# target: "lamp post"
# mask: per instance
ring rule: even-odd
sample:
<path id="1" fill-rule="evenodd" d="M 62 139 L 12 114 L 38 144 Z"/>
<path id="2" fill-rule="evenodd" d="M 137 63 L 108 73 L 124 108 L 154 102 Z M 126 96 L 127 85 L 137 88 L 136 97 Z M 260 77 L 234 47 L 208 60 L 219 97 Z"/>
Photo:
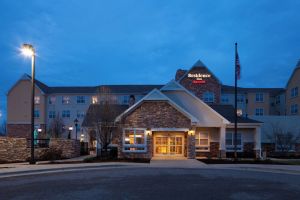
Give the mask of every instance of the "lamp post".
<path id="1" fill-rule="evenodd" d="M 77 129 L 78 125 L 78 121 L 77 117 L 74 121 L 75 127 L 75 132 L 76 138 L 75 138 L 77 141 Z"/>
<path id="2" fill-rule="evenodd" d="M 27 57 L 31 57 L 32 62 L 31 65 L 32 74 L 31 79 L 32 84 L 31 103 L 31 130 L 30 128 L 31 134 L 31 157 L 29 163 L 30 164 L 34 164 L 36 163 L 34 157 L 34 106 L 35 88 L 35 51 L 34 47 L 30 44 L 23 44 L 21 48 L 21 53 Z"/>

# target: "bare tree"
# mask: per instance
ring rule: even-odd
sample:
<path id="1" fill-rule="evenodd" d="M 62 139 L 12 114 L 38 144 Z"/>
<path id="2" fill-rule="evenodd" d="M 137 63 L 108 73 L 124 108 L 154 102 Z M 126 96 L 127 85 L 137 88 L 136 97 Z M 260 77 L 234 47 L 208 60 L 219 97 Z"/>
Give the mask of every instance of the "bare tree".
<path id="1" fill-rule="evenodd" d="M 294 149 L 295 145 L 295 144 L 300 142 L 300 132 L 296 130 L 288 130 L 284 128 L 277 123 L 273 123 L 272 125 L 271 123 L 272 130 L 271 134 L 268 134 L 267 137 L 270 140 L 275 144 L 277 150 L 283 152 L 288 152 Z"/>
<path id="2" fill-rule="evenodd" d="M 64 131 L 64 124 L 62 119 L 59 114 L 59 112 L 54 119 L 52 119 L 51 123 L 50 121 L 50 125 L 48 129 L 48 133 L 49 133 L 51 137 L 57 138 L 61 137 Z"/>
<path id="3" fill-rule="evenodd" d="M 6 135 L 7 133 L 7 125 L 6 120 L 4 120 L 1 125 L 0 128 L 0 135 Z"/>

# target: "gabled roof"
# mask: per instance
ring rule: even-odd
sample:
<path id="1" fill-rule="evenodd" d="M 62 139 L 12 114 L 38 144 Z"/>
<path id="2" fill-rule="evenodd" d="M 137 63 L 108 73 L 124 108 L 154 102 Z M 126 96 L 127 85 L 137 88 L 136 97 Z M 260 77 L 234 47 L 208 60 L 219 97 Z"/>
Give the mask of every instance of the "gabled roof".
<path id="1" fill-rule="evenodd" d="M 279 94 L 284 92 L 286 90 L 283 88 L 248 88 L 238 87 L 238 93 L 239 93 L 262 92 L 270 93 L 271 96 L 275 96 Z M 222 92 L 234 93 L 235 88 L 234 86 L 222 85 L 221 88 Z"/>
<path id="2" fill-rule="evenodd" d="M 216 111 L 224 117 L 229 121 L 232 123 L 234 123 L 235 119 L 235 110 L 233 106 L 231 105 L 221 105 L 213 104 L 209 106 Z M 256 120 L 251 119 L 243 117 L 238 117 L 237 120 L 238 123 L 263 123 Z"/>
<path id="3" fill-rule="evenodd" d="M 35 78 L 35 83 L 36 87 L 38 87 L 44 95 L 45 94 L 48 92 L 49 87 L 43 83 L 36 79 Z M 31 81 L 31 76 L 25 73 L 21 76 L 21 77 L 9 90 L 7 94 L 9 94 L 16 85 L 19 84 L 20 81 L 26 80 Z"/>
<path id="4" fill-rule="evenodd" d="M 121 114 L 117 117 L 115 121 L 120 121 L 122 117 L 130 113 L 140 105 L 144 102 L 149 101 L 165 101 L 167 102 L 173 107 L 184 115 L 191 120 L 192 123 L 196 123 L 198 122 L 197 118 L 192 115 L 188 112 L 178 105 L 172 100 L 157 89 L 153 89 L 153 90 L 140 100 L 137 102 L 132 106 L 126 110 Z"/>
<path id="5" fill-rule="evenodd" d="M 201 68 L 207 70 L 212 76 L 213 77 L 217 80 L 219 84 L 222 84 L 220 80 L 213 74 L 203 62 L 199 59 L 189 70 L 187 70 L 185 74 L 180 77 L 180 78 L 176 81 L 180 83 L 183 78 L 189 74 L 187 73 L 191 73 L 189 72 L 196 68 L 200 68 L 201 70 Z"/>
<path id="6" fill-rule="evenodd" d="M 110 104 L 109 107 L 109 111 L 103 111 L 106 109 L 105 105 L 95 104 L 91 104 L 88 109 L 84 119 L 82 123 L 82 127 L 92 127 L 94 126 L 104 118 L 110 122 L 114 122 L 115 118 L 123 112 L 128 108 L 128 105 Z"/>
<path id="7" fill-rule="evenodd" d="M 225 118 L 213 109 L 200 99 L 181 85 L 181 84 L 174 80 L 171 80 L 170 82 L 163 87 L 161 89 L 162 92 L 174 91 L 176 90 L 172 88 L 178 88 L 177 91 L 179 91 L 183 92 L 189 96 L 193 99 L 193 101 L 197 103 L 194 107 L 188 103 L 189 107 L 193 107 L 192 109 L 184 108 L 187 106 L 177 104 L 192 114 L 193 112 L 195 113 L 199 107 L 200 106 L 201 106 L 209 111 L 215 116 L 216 116 L 225 124 L 229 124 L 230 122 Z M 165 95 L 167 96 L 173 96 L 166 93 Z M 180 98 L 184 101 L 187 101 L 187 99 L 184 99 Z M 202 114 L 198 112 L 196 112 L 199 114 Z M 200 120 L 199 118 L 196 119 Z M 169 98 L 173 99 L 171 97 Z M 194 116 L 198 117 L 195 115 L 194 115 Z M 174 101 L 176 102 L 175 99 Z M 175 98 L 174 96 L 173 98 Z"/>
<path id="8" fill-rule="evenodd" d="M 297 70 L 300 70 L 300 59 L 299 59 L 290 77 L 286 85 L 286 89 L 287 88 L 290 82 Z"/>

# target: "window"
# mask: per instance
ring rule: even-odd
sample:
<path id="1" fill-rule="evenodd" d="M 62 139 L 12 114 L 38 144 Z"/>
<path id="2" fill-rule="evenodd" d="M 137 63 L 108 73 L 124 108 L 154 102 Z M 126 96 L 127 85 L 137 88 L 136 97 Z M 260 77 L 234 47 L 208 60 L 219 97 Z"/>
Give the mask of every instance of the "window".
<path id="1" fill-rule="evenodd" d="M 70 110 L 63 110 L 62 113 L 62 118 L 70 118 Z"/>
<path id="2" fill-rule="evenodd" d="M 83 111 L 77 111 L 77 118 L 84 118 L 85 116 L 85 112 Z"/>
<path id="3" fill-rule="evenodd" d="M 139 129 L 135 128 L 137 129 L 124 129 L 123 132 L 123 151 L 126 152 L 145 152 L 147 151 L 146 144 L 146 130 L 144 129 Z"/>
<path id="4" fill-rule="evenodd" d="M 295 87 L 291 89 L 291 98 L 299 96 L 298 95 L 298 87 Z"/>
<path id="5" fill-rule="evenodd" d="M 34 104 L 40 104 L 40 96 L 35 96 L 34 99 Z"/>
<path id="6" fill-rule="evenodd" d="M 275 99 L 275 104 L 280 104 L 280 96 L 276 96 Z"/>
<path id="7" fill-rule="evenodd" d="M 263 102 L 264 101 L 264 97 L 263 93 L 256 93 L 256 102 Z"/>
<path id="8" fill-rule="evenodd" d="M 92 104 L 98 104 L 98 100 L 97 96 L 92 96 Z"/>
<path id="9" fill-rule="evenodd" d="M 34 110 L 34 118 L 39 118 L 40 117 L 40 113 L 39 110 Z"/>
<path id="10" fill-rule="evenodd" d="M 234 143 L 235 138 L 234 137 L 234 133 L 228 132 L 226 134 L 226 150 L 229 151 L 233 151 L 235 150 Z M 241 133 L 237 133 L 237 151 L 242 151 L 242 137 Z"/>
<path id="11" fill-rule="evenodd" d="M 123 96 L 122 104 L 126 104 L 125 105 L 129 104 L 129 97 L 130 96 L 127 95 Z"/>
<path id="12" fill-rule="evenodd" d="M 47 116 L 51 119 L 53 119 L 57 116 L 56 115 L 55 111 L 49 111 L 49 116 Z"/>
<path id="13" fill-rule="evenodd" d="M 51 96 L 50 98 L 49 96 L 49 104 L 55 104 L 56 98 L 55 96 Z"/>
<path id="14" fill-rule="evenodd" d="M 214 93 L 210 92 L 205 92 L 203 95 L 203 101 L 207 103 L 213 103 L 214 101 Z"/>
<path id="15" fill-rule="evenodd" d="M 229 99 L 228 95 L 222 95 L 221 98 L 221 102 L 224 104 L 228 104 L 229 103 Z"/>
<path id="16" fill-rule="evenodd" d="M 256 108 L 255 111 L 255 115 L 258 116 L 263 116 L 264 114 L 264 109 L 262 108 Z"/>
<path id="17" fill-rule="evenodd" d="M 68 96 L 63 96 L 62 99 L 62 104 L 70 104 L 71 102 L 70 101 L 70 97 Z"/>
<path id="18" fill-rule="evenodd" d="M 295 104 L 291 105 L 291 114 L 297 114 L 298 112 L 298 104 Z"/>
<path id="19" fill-rule="evenodd" d="M 77 96 L 77 104 L 85 104 L 85 96 Z"/>
<path id="20" fill-rule="evenodd" d="M 244 99 L 245 99 L 244 95 L 239 95 L 241 94 L 237 95 L 237 103 L 244 103 Z"/>
<path id="21" fill-rule="evenodd" d="M 209 151 L 209 145 L 210 147 L 209 140 L 209 134 L 208 132 L 204 132 L 200 131 L 200 132 L 195 134 L 195 141 L 196 151 Z"/>

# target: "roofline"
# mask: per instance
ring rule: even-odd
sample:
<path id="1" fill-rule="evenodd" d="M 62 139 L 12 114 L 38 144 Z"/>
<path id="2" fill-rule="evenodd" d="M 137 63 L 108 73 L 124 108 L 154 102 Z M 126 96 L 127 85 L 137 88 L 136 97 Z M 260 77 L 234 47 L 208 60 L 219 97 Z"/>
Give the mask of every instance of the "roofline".
<path id="1" fill-rule="evenodd" d="M 14 88 L 20 83 L 18 82 L 24 81 L 22 80 L 26 81 L 30 81 L 31 83 L 31 79 L 28 74 L 26 74 L 26 73 L 22 75 L 21 78 L 19 78 L 17 82 L 13 84 L 13 86 L 7 91 L 6 95 L 8 96 L 9 94 L 13 89 Z M 35 87 L 39 89 L 44 96 L 46 94 L 36 83 L 35 81 Z M 27 78 L 25 79 L 23 79 L 23 78 L 25 74 Z"/>
<path id="2" fill-rule="evenodd" d="M 285 87 L 286 90 L 292 78 L 297 70 L 300 70 L 300 67 L 298 66 L 296 66 L 293 70 L 293 71 L 289 78 Z"/>
<path id="3" fill-rule="evenodd" d="M 174 82 L 186 92 L 194 98 L 205 106 L 213 112 L 222 119 L 224 120 L 222 121 L 226 124 L 228 124 L 231 122 L 229 121 L 219 113 L 212 108 L 204 102 L 199 98 L 193 94 L 193 93 L 189 91 L 178 82 L 173 79 L 169 82 L 169 83 L 173 81 Z"/>
<path id="4" fill-rule="evenodd" d="M 136 108 L 138 106 L 143 102 L 150 101 L 156 101 L 154 100 L 149 100 L 145 99 L 147 98 L 153 93 L 157 91 L 158 92 L 166 98 L 166 100 L 160 100 L 162 101 L 166 101 L 177 110 L 187 117 L 191 120 L 191 124 L 196 122 L 197 124 L 198 120 L 198 119 L 186 111 L 181 107 L 178 105 L 172 100 L 164 94 L 159 90 L 155 88 L 145 96 L 133 105 L 127 109 L 122 113 L 118 116 L 116 117 L 115 122 L 116 122 L 120 121 L 123 116 L 128 113 L 132 110 Z"/>

